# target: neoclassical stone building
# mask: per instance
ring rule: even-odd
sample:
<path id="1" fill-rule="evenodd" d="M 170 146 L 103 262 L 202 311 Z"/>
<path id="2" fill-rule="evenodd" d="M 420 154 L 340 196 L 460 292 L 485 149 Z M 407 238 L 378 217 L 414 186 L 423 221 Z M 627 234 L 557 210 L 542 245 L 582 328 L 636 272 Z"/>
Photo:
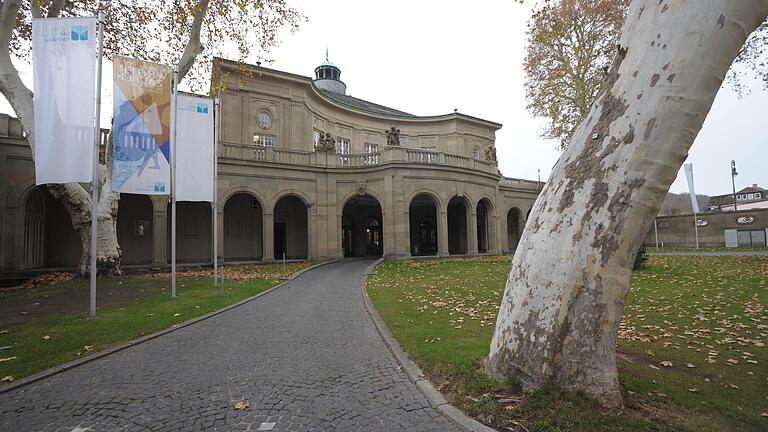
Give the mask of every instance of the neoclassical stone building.
<path id="1" fill-rule="evenodd" d="M 216 58 L 213 75 L 226 83 L 220 95 L 221 107 L 218 164 L 217 236 L 219 253 L 224 262 L 382 255 L 395 258 L 431 255 L 436 256 L 508 253 L 515 249 L 527 215 L 541 187 L 538 182 L 503 177 L 496 166 L 495 133 L 502 125 L 456 112 L 435 116 L 416 116 L 347 95 L 340 69 L 327 60 L 315 69 L 315 79 L 258 66 L 247 66 Z M 33 161 L 17 120 L 6 116 L 0 118 L 0 225 L 2 232 L 0 263 L 4 271 L 75 266 L 81 248 L 62 206 L 44 188 L 34 187 Z M 118 208 L 118 235 L 123 254 L 123 265 L 166 266 L 170 255 L 170 211 L 167 196 L 122 195 Z M 203 263 L 212 261 L 212 207 L 207 203 L 178 203 L 177 246 L 178 262 Z"/>

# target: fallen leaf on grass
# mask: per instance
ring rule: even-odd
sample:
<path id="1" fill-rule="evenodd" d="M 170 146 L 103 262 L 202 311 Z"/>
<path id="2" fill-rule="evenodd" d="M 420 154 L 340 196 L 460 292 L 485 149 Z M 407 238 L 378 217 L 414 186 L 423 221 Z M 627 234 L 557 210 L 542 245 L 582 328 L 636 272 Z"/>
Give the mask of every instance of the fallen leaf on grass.
<path id="1" fill-rule="evenodd" d="M 8 330 L 2 330 L 1 332 L 0 330 L 0 334 L 4 334 L 8 333 Z"/>
<path id="2" fill-rule="evenodd" d="M 181 315 L 181 313 L 176 313 L 172 316 L 177 317 Z"/>
<path id="3" fill-rule="evenodd" d="M 13 356 L 13 357 L 4 358 L 0 358 L 0 362 L 3 362 L 13 360 L 17 358 L 18 357 Z"/>
<path id="4" fill-rule="evenodd" d="M 649 364 L 649 367 L 656 370 L 658 370 L 660 369 L 656 366 L 652 364 Z"/>
<path id="5" fill-rule="evenodd" d="M 14 381 L 14 377 L 12 376 L 4 376 L 1 380 L 0 378 L 0 382 L 10 382 Z"/>
<path id="6" fill-rule="evenodd" d="M 698 389 L 696 388 L 690 388 L 687 390 L 693 393 L 697 393 L 698 391 Z"/>
<path id="7" fill-rule="evenodd" d="M 667 360 L 663 361 L 660 364 L 665 367 L 673 367 L 673 363 L 670 361 L 665 361 Z"/>
<path id="8" fill-rule="evenodd" d="M 234 404 L 234 409 L 237 410 L 243 410 L 249 408 L 250 404 L 246 401 L 239 401 Z"/>
<path id="9" fill-rule="evenodd" d="M 92 351 L 93 347 L 94 346 L 86 345 L 85 344 L 84 349 L 87 352 Z"/>
<path id="10" fill-rule="evenodd" d="M 728 363 L 734 365 L 739 363 L 738 360 L 733 359 L 729 359 L 725 361 Z"/>
<path id="11" fill-rule="evenodd" d="M 50 336 L 48 335 L 46 335 L 42 337 L 43 340 L 47 340 L 46 341 L 50 339 Z"/>
<path id="12" fill-rule="evenodd" d="M 442 391 L 444 388 L 450 384 L 450 381 L 446 380 L 438 385 L 437 388 L 438 391 Z"/>
<path id="13" fill-rule="evenodd" d="M 763 418 L 764 417 L 768 418 L 768 412 L 763 412 L 760 414 Z"/>
<path id="14" fill-rule="evenodd" d="M 689 368 L 693 368 L 697 367 L 695 365 L 691 363 L 687 363 L 686 366 Z"/>

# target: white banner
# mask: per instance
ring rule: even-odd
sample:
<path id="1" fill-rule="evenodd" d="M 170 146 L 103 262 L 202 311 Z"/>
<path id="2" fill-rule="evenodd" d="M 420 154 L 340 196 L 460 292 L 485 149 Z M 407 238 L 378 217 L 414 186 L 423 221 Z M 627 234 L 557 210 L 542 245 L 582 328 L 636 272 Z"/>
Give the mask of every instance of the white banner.
<path id="1" fill-rule="evenodd" d="M 215 143 L 214 130 L 214 115 L 213 100 L 192 95 L 178 94 L 177 99 L 177 118 L 176 133 L 177 141 L 175 147 L 176 156 L 175 169 L 175 185 L 176 201 L 199 201 L 214 202 L 214 147 Z"/>
<path id="2" fill-rule="evenodd" d="M 67 18 L 33 19 L 32 28 L 34 107 L 35 158 L 36 184 L 79 182 L 92 182 L 94 149 L 97 47 L 97 17 L 83 18 Z"/>
<path id="3" fill-rule="evenodd" d="M 694 213 L 699 213 L 699 209 L 696 197 L 695 189 L 694 184 L 693 170 L 692 163 L 684 164 L 684 167 L 688 185 L 692 208 Z"/>

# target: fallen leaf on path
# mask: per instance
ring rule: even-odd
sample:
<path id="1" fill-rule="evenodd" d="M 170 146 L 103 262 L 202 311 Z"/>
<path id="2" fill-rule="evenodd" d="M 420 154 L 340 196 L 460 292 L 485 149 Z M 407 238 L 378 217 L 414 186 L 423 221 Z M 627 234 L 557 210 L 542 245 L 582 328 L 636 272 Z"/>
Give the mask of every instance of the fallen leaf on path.
<path id="1" fill-rule="evenodd" d="M 10 382 L 14 381 L 14 377 L 12 376 L 4 376 L 1 380 L 0 378 L 0 382 Z"/>
<path id="2" fill-rule="evenodd" d="M 239 401 L 234 404 L 234 409 L 237 410 L 243 410 L 249 408 L 250 404 L 246 401 Z"/>

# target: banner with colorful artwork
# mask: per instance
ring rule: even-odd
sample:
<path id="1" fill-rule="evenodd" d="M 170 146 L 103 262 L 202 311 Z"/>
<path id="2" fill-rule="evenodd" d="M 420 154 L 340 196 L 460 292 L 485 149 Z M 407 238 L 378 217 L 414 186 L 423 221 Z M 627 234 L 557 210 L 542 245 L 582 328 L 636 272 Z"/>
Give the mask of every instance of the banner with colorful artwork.
<path id="1" fill-rule="evenodd" d="M 33 19 L 32 27 L 35 151 L 34 157 L 36 184 L 79 182 L 91 182 L 93 175 L 93 162 L 95 143 L 95 114 L 97 50 L 97 18 L 59 18 Z"/>
<path id="2" fill-rule="evenodd" d="M 170 172 L 171 150 L 170 129 L 172 113 L 171 106 L 171 94 L 172 69 L 167 66 L 124 57 L 114 57 L 113 130 L 114 149 L 113 158 L 112 188 L 115 192 L 155 195 L 170 195 Z"/>

